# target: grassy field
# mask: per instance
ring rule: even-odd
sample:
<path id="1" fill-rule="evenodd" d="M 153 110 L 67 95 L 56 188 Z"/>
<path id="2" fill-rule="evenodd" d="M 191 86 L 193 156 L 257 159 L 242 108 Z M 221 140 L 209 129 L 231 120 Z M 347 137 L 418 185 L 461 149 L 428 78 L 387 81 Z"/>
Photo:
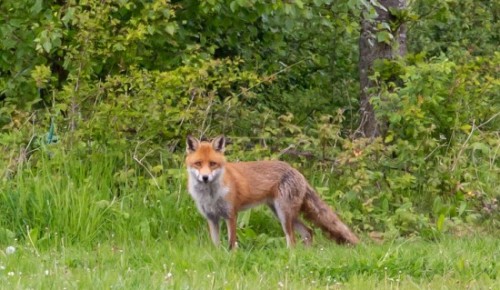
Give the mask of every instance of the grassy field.
<path id="1" fill-rule="evenodd" d="M 27 245 L 16 245 L 15 253 L 7 254 L 5 250 L 0 254 L 0 284 L 3 289 L 167 289 L 383 289 L 499 289 L 500 283 L 497 279 L 499 275 L 500 243 L 495 237 L 446 238 L 438 242 L 431 242 L 414 239 L 386 243 L 382 245 L 364 244 L 356 248 L 340 247 L 321 239 L 311 249 L 300 248 L 290 251 L 284 248 L 284 243 L 279 242 L 263 247 L 244 247 L 233 253 L 212 247 L 206 234 L 195 235 L 200 229 L 193 229 L 193 235 L 179 236 L 174 239 L 143 242 L 139 240 L 122 243 L 109 241 L 89 247 L 63 246 L 41 251 Z"/>
<path id="2" fill-rule="evenodd" d="M 68 158 L 55 152 L 50 160 L 40 160 L 28 167 L 19 169 L 16 175 L 0 181 L 0 289 L 376 289 L 499 289 L 500 242 L 495 233 L 471 235 L 461 238 L 443 235 L 432 241 L 419 238 L 406 238 L 375 244 L 361 232 L 363 243 L 355 248 L 338 246 L 325 239 L 317 232 L 313 247 L 288 250 L 278 223 L 266 209 L 240 215 L 239 248 L 236 252 L 228 252 L 225 247 L 217 249 L 212 246 L 205 224 L 185 190 L 185 179 L 181 164 L 160 164 L 161 168 L 152 169 L 163 171 L 154 178 L 140 171 L 142 167 L 136 164 L 117 164 L 107 155 L 84 158 Z"/>

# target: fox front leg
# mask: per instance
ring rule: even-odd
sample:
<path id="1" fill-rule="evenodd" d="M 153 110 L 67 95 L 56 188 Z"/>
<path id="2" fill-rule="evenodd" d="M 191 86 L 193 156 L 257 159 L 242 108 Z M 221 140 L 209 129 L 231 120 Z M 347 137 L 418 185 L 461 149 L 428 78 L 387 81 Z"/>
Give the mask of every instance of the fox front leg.
<path id="1" fill-rule="evenodd" d="M 236 227 L 237 215 L 233 213 L 229 217 L 226 221 L 227 222 L 228 236 L 229 249 L 231 250 L 235 250 L 237 245 L 236 238 Z"/>
<path id="2" fill-rule="evenodd" d="M 220 245 L 219 226 L 219 221 L 218 219 L 212 220 L 214 219 L 207 219 L 209 227 L 210 235 L 214 245 L 218 247 Z"/>

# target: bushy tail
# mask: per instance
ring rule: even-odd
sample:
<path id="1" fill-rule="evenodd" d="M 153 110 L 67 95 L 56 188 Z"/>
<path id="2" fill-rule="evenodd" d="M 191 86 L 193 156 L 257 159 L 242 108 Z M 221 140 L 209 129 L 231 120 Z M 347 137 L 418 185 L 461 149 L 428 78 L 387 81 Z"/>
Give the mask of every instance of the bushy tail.
<path id="1" fill-rule="evenodd" d="M 355 234 L 345 225 L 333 211 L 316 193 L 312 187 L 308 184 L 307 192 L 301 209 L 306 218 L 322 229 L 326 233 L 329 238 L 334 240 L 340 244 L 348 243 L 354 245 L 358 244 L 359 240 Z"/>

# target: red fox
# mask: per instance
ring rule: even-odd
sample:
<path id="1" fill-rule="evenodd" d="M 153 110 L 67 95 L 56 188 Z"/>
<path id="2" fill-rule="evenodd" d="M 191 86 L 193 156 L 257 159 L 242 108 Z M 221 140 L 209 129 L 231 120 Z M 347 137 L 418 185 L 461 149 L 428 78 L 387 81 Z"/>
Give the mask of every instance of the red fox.
<path id="1" fill-rule="evenodd" d="M 292 248 L 295 244 L 294 230 L 298 231 L 305 245 L 311 245 L 313 231 L 301 221 L 299 213 L 303 213 L 305 217 L 321 228 L 329 237 L 339 243 L 357 244 L 359 240 L 356 236 L 318 196 L 302 174 L 283 161 L 227 162 L 224 155 L 226 140 L 224 136 L 219 136 L 210 141 L 201 141 L 188 135 L 186 163 L 188 174 L 188 189 L 200 212 L 208 221 L 211 239 L 216 246 L 220 244 L 219 229 L 219 222 L 222 218 L 227 222 L 229 245 L 230 250 L 236 247 L 236 224 L 238 212 L 260 204 L 267 204 L 280 221 L 286 237 L 287 246 Z"/>

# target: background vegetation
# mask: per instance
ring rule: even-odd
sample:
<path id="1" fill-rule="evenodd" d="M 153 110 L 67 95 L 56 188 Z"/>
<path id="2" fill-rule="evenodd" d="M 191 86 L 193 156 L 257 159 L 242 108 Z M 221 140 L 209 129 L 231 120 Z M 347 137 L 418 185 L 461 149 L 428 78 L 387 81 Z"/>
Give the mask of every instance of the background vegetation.
<path id="1" fill-rule="evenodd" d="M 367 242 L 412 237 L 427 240 L 440 240 L 446 232 L 457 235 L 497 233 L 499 225 L 500 155 L 499 2 L 483 0 L 409 1 L 403 10 L 391 10 L 392 22 L 378 25 L 371 41 L 392 44 L 393 33 L 402 22 L 407 28 L 407 55 L 375 62 L 371 75 L 373 108 L 384 130 L 378 138 L 359 138 L 360 119 L 359 45 L 361 18 L 374 19 L 378 1 L 351 0 L 339 1 L 189 1 L 93 1 L 2 0 L 0 8 L 0 245 L 23 244 L 34 254 L 85 270 L 109 263 L 99 259 L 96 265 L 73 252 L 75 259 L 64 256 L 69 246 L 98 252 L 101 242 L 114 254 L 115 245 L 150 246 L 155 242 L 190 245 L 208 247 L 206 234 L 187 244 L 196 232 L 204 231 L 204 223 L 186 193 L 183 164 L 184 140 L 187 133 L 208 137 L 223 133 L 230 138 L 229 159 L 234 161 L 278 158 L 288 161 L 305 173 L 317 190 Z M 252 210 L 239 217 L 239 236 L 243 249 L 274 249 L 283 245 L 279 226 L 268 223 L 269 212 Z M 379 264 L 378 272 L 358 272 L 342 268 L 339 273 L 362 284 L 360 275 L 373 275 L 375 280 L 397 277 L 396 271 L 387 276 Z M 499 268 L 490 263 L 478 274 L 465 275 L 468 282 L 482 275 L 495 280 Z M 326 286 L 329 270 L 318 266 L 318 281 Z M 471 268 L 474 264 L 432 268 L 444 271 Z M 292 266 L 295 272 L 311 268 L 314 260 Z M 243 253 L 229 261 L 228 268 L 248 259 Z M 410 279 L 432 280 L 432 275 L 409 275 Z M 357 263 L 371 269 L 366 262 L 362 248 Z M 175 245 L 150 255 L 174 253 Z M 169 267 L 158 264 L 155 271 L 169 273 Z M 379 263 L 381 257 L 374 253 L 368 260 Z M 14 262 L 5 255 L 1 267 Z M 234 289 L 242 281 L 231 280 Z"/>

